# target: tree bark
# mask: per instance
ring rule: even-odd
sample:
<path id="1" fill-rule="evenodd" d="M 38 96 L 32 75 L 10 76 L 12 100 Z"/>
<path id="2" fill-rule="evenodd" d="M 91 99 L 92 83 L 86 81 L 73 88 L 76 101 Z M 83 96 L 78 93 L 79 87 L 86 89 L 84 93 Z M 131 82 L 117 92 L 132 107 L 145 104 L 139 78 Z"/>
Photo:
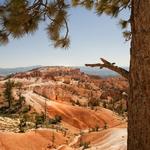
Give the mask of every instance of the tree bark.
<path id="1" fill-rule="evenodd" d="M 130 54 L 131 58 L 130 63 L 129 84 L 130 87 L 129 92 L 128 113 L 128 150 L 150 150 L 150 0 L 132 0 L 131 25 L 132 37 L 131 46 L 131 50 Z"/>

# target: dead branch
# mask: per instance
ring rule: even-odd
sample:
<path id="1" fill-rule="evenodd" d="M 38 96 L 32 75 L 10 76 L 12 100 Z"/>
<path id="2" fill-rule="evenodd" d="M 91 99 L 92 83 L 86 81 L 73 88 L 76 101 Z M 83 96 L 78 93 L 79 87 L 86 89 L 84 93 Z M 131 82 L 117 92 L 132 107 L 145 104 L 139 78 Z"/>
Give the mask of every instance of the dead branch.
<path id="1" fill-rule="evenodd" d="M 126 70 L 120 67 L 116 66 L 115 67 L 115 63 L 111 63 L 103 58 L 100 58 L 102 62 L 103 63 L 89 64 L 85 64 L 85 66 L 94 67 L 100 67 L 100 69 L 105 68 L 109 69 L 115 72 L 116 72 L 128 80 L 129 78 L 129 72 Z"/>

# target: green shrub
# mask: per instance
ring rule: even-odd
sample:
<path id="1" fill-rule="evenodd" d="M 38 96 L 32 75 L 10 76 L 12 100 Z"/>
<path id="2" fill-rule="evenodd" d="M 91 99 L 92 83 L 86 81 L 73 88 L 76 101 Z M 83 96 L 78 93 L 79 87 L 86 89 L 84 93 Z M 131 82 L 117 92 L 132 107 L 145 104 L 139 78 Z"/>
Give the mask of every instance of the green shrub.
<path id="1" fill-rule="evenodd" d="M 103 103 L 103 107 L 106 108 L 107 108 L 107 105 L 105 100 Z"/>
<path id="2" fill-rule="evenodd" d="M 39 115 L 37 114 L 35 117 L 35 123 L 36 129 L 38 125 L 42 125 L 43 124 L 45 119 L 44 118 L 44 113 L 43 113 Z"/>
<path id="3" fill-rule="evenodd" d="M 56 124 L 61 122 L 62 118 L 61 116 L 57 115 L 53 118 L 51 119 L 49 119 L 49 124 Z"/>
<path id="4" fill-rule="evenodd" d="M 86 142 L 80 141 L 80 145 L 78 146 L 83 147 L 83 150 L 89 148 L 90 148 L 90 142 Z"/>
<path id="5" fill-rule="evenodd" d="M 98 131 L 99 129 L 99 125 L 96 124 L 95 129 L 95 131 Z"/>
<path id="6" fill-rule="evenodd" d="M 24 129 L 26 126 L 26 120 L 27 122 L 26 117 L 23 116 L 23 118 L 20 118 L 20 122 L 18 126 L 19 126 L 19 132 L 23 133 L 24 131 L 25 133 L 25 129 Z"/>
<path id="7" fill-rule="evenodd" d="M 22 113 L 26 113 L 30 111 L 31 107 L 30 105 L 26 105 L 28 106 L 24 106 L 22 110 Z"/>
<path id="8" fill-rule="evenodd" d="M 80 102 L 79 101 L 78 99 L 75 103 L 76 105 L 81 106 Z"/>
<path id="9" fill-rule="evenodd" d="M 98 132 L 99 130 L 99 125 L 96 124 L 95 127 L 94 127 L 90 129 L 89 128 L 89 132 L 96 132 L 94 131 Z"/>
<path id="10" fill-rule="evenodd" d="M 62 118 L 61 116 L 57 115 L 55 117 L 56 122 L 61 122 Z"/>
<path id="11" fill-rule="evenodd" d="M 100 99 L 92 98 L 91 98 L 88 103 L 88 107 L 89 105 L 92 109 L 94 106 L 99 106 L 100 105 L 99 100 Z"/>
<path id="12" fill-rule="evenodd" d="M 103 129 L 107 129 L 108 127 L 108 125 L 105 121 Z"/>

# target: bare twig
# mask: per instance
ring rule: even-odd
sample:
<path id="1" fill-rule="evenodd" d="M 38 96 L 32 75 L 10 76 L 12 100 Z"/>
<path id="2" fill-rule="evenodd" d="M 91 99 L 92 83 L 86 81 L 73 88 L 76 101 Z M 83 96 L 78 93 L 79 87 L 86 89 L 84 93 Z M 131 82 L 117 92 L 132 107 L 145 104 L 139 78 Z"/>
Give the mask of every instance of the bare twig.
<path id="1" fill-rule="evenodd" d="M 89 64 L 85 64 L 85 66 L 94 67 L 100 67 L 100 69 L 105 68 L 109 69 L 115 72 L 116 72 L 122 76 L 127 79 L 129 79 L 129 72 L 126 70 L 120 67 L 116 66 L 115 67 L 115 63 L 111 63 L 103 58 L 100 58 L 102 62 L 103 63 Z"/>

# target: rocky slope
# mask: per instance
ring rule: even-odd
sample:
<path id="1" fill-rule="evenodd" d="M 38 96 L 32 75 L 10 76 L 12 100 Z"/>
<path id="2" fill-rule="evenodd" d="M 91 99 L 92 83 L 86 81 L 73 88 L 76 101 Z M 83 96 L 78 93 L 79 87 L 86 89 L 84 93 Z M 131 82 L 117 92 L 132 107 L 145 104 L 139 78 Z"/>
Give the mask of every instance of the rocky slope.
<path id="1" fill-rule="evenodd" d="M 127 92 L 128 84 L 126 80 L 120 77 L 112 78 L 102 78 L 98 76 L 92 76 L 84 74 L 77 69 L 66 67 L 42 67 L 30 71 L 13 75 L 10 79 L 17 83 L 22 83 L 21 92 L 25 99 L 25 105 L 32 107 L 27 114 L 30 118 L 35 111 L 37 114 L 45 113 L 47 119 L 52 118 L 56 116 L 60 116 L 62 120 L 59 124 L 47 126 L 51 129 L 39 129 L 29 130 L 25 133 L 16 133 L 10 132 L 9 127 L 11 128 L 11 122 L 14 123 L 14 121 L 10 121 L 8 124 L 3 117 L 1 123 L 4 129 L 5 124 L 7 124 L 8 130 L 0 130 L 0 149 L 9 150 L 26 150 L 26 149 L 30 150 L 34 149 L 38 150 L 47 149 L 57 149 L 61 150 L 78 149 L 83 149 L 89 141 L 89 149 L 114 150 L 122 150 L 126 149 L 126 122 L 117 113 L 110 111 L 113 110 L 123 115 L 126 109 Z M 3 94 L 3 85 L 9 79 L 0 81 L 0 90 Z M 2 93 L 0 99 L 1 101 L 0 106 L 4 105 Z M 13 93 L 16 97 L 18 89 L 17 89 Z M 18 126 L 18 122 L 14 125 Z M 22 140 L 21 143 L 18 141 Z M 41 142 L 34 142 L 39 141 Z"/>
<path id="2" fill-rule="evenodd" d="M 39 130 L 27 132 L 25 133 L 20 133 L 4 132 L 0 132 L 0 149 L 3 150 L 47 150 L 51 149 L 53 135 L 53 131 L 52 131 L 48 129 L 39 129 Z M 55 141 L 55 145 L 60 146 L 58 145 L 66 144 L 66 139 L 61 133 L 55 132 L 54 135 L 56 140 Z M 54 149 L 53 147 L 52 149 Z"/>
<path id="3" fill-rule="evenodd" d="M 121 110 L 126 111 L 126 101 L 128 97 L 128 85 L 127 81 L 123 78 L 119 77 L 109 78 L 101 78 L 98 76 L 91 75 L 87 75 L 83 73 L 81 73 L 79 69 L 76 69 L 64 67 L 45 67 L 43 68 L 35 69 L 25 73 L 20 73 L 16 74 L 13 78 L 18 81 L 26 83 L 26 87 L 27 89 L 32 88 L 33 92 L 34 92 L 47 98 L 56 101 L 62 101 L 67 103 L 71 103 L 72 105 L 78 103 L 78 105 L 86 106 L 91 105 L 105 105 L 105 107 L 113 110 L 114 108 L 119 114 Z"/>

